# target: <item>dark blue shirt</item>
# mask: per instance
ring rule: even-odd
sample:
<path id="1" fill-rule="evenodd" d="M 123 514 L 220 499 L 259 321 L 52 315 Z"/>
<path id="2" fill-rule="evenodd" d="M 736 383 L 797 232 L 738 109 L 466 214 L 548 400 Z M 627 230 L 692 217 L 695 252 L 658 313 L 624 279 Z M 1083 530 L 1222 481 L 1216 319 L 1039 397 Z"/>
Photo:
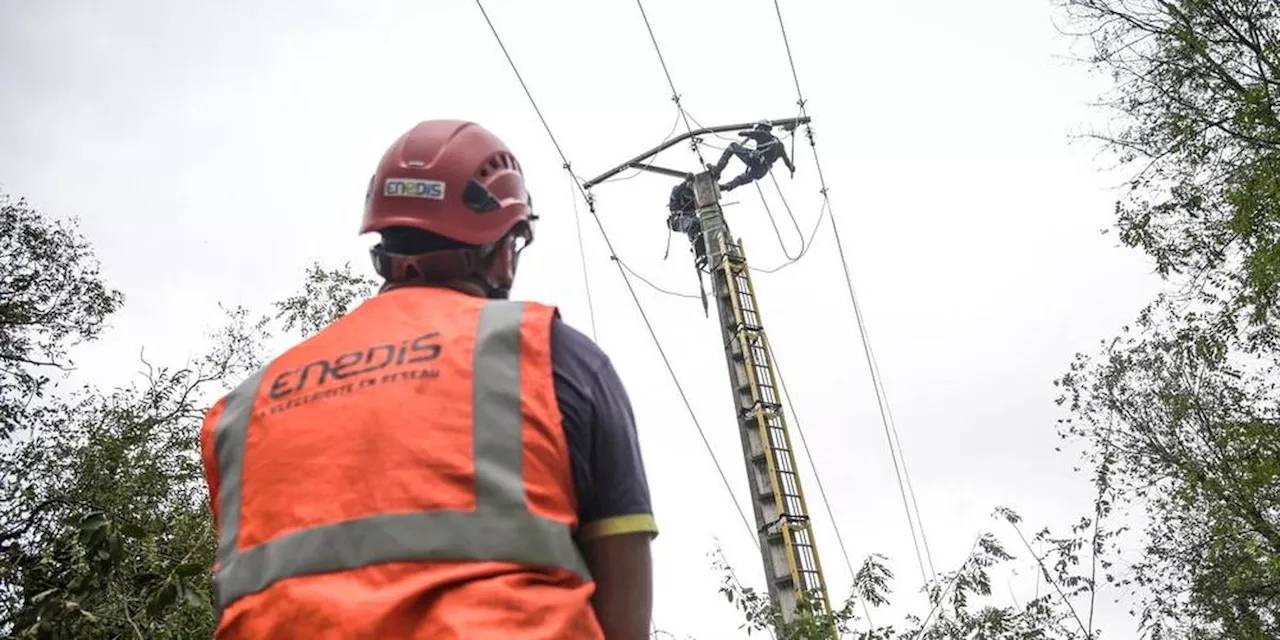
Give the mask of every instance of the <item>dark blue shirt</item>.
<path id="1" fill-rule="evenodd" d="M 556 317 L 551 326 L 551 353 L 556 397 L 562 416 L 578 503 L 581 539 L 640 532 L 657 533 L 644 466 L 638 441 L 633 411 L 624 387 L 606 354 L 588 337 Z"/>

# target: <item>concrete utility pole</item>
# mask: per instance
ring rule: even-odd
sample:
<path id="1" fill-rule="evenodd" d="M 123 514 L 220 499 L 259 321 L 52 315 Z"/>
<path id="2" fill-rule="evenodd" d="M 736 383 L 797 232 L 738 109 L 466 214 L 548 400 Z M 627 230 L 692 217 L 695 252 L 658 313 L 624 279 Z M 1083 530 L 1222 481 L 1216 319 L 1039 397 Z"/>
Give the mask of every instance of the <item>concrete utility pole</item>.
<path id="1" fill-rule="evenodd" d="M 705 168 L 694 174 L 693 187 L 707 257 L 706 272 L 710 275 L 719 318 L 745 466 L 769 594 L 786 623 L 794 620 L 797 600 L 803 593 L 819 612 L 830 612 L 830 603 L 787 426 L 769 342 L 765 334 L 742 242 L 733 239 L 723 214 L 717 177 Z M 755 123 L 698 129 L 652 149 L 584 184 L 587 189 L 630 167 L 683 179 L 690 174 L 644 163 L 647 159 L 676 143 L 702 134 L 750 129 Z M 808 117 L 770 121 L 775 126 L 791 129 L 808 122 Z"/>

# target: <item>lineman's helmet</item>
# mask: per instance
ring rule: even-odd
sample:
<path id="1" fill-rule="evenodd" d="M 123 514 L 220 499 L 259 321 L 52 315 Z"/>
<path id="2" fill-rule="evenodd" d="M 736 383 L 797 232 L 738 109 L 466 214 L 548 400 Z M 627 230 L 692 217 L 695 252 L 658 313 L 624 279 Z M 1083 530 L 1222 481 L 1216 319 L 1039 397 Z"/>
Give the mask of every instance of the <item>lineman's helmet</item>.
<path id="1" fill-rule="evenodd" d="M 396 227 L 416 228 L 467 245 L 484 246 L 496 243 L 519 225 L 527 226 L 534 219 L 520 164 L 502 141 L 478 124 L 457 120 L 433 120 L 419 123 L 395 141 L 385 153 L 369 184 L 361 230 L 361 234 Z"/>

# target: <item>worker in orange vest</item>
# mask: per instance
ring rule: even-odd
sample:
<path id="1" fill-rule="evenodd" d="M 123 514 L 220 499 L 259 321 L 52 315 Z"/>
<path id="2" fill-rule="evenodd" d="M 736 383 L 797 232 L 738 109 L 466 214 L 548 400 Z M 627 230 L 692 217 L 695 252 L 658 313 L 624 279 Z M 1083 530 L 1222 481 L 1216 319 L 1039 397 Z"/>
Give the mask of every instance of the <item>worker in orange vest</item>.
<path id="1" fill-rule="evenodd" d="M 369 185 L 361 231 L 382 236 L 371 252 L 376 270 L 386 281 L 379 294 L 272 361 L 211 407 L 201 430 L 203 460 L 217 534 L 214 585 L 218 623 L 215 638 L 638 639 L 648 637 L 652 592 L 650 541 L 657 532 L 628 396 L 608 358 L 589 338 L 564 324 L 553 306 L 507 300 L 520 253 L 532 241 L 534 220 L 521 166 L 502 141 L 474 122 L 439 120 L 420 123 L 390 145 Z"/>

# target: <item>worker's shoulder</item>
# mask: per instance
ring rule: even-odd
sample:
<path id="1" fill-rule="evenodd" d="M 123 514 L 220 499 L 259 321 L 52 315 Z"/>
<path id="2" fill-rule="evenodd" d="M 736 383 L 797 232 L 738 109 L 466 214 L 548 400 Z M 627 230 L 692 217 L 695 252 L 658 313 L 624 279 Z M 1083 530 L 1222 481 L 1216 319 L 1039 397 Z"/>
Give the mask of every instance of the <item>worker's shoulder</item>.
<path id="1" fill-rule="evenodd" d="M 611 364 L 607 355 L 591 338 L 562 320 L 557 313 L 552 321 L 550 330 L 551 342 L 551 355 L 553 367 L 559 372 L 585 377 L 592 377 Z"/>

